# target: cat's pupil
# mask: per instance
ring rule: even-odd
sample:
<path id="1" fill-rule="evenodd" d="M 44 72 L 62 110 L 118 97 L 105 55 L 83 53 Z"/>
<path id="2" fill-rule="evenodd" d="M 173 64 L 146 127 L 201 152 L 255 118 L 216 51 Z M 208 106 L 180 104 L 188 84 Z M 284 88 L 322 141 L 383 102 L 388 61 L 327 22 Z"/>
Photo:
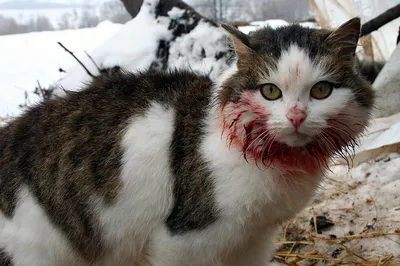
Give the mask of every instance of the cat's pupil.
<path id="1" fill-rule="evenodd" d="M 270 86 L 270 92 L 272 95 L 273 91 L 273 87 Z"/>

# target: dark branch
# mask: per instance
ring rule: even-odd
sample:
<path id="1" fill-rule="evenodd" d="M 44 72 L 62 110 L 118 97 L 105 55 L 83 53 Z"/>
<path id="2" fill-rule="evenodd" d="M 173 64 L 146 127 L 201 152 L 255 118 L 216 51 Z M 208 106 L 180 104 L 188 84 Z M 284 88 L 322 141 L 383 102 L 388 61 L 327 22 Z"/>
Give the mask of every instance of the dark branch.
<path id="1" fill-rule="evenodd" d="M 392 8 L 389 9 L 377 17 L 369 21 L 362 26 L 361 31 L 361 37 L 367 35 L 383 26 L 384 25 L 399 17 L 400 17 L 400 3 Z"/>
<path id="2" fill-rule="evenodd" d="M 88 54 L 85 50 L 84 52 L 95 66 L 100 73 L 101 71 L 101 69 L 100 68 L 90 55 L 91 54 Z"/>
<path id="3" fill-rule="evenodd" d="M 74 53 L 69 50 L 60 42 L 57 43 L 63 48 L 63 49 L 74 57 L 80 65 L 84 68 L 88 75 L 92 77 L 93 78 L 95 77 L 86 67 L 74 54 Z"/>
<path id="4" fill-rule="evenodd" d="M 42 87 L 38 79 L 37 82 L 38 86 L 34 88 L 36 89 L 35 90 L 34 93 L 38 95 L 40 99 L 44 100 L 44 101 L 50 98 L 50 94 L 49 90 Z"/>

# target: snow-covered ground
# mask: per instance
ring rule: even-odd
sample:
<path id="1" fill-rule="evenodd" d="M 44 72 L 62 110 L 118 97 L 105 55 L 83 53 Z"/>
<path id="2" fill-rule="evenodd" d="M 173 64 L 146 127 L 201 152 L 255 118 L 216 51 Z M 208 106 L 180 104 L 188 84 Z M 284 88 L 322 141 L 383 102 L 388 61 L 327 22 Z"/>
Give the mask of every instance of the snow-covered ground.
<path id="1" fill-rule="evenodd" d="M 334 166 L 331 170 L 312 203 L 291 222 L 283 226 L 277 241 L 277 247 L 276 258 L 292 265 L 320 265 L 324 264 L 335 265 L 400 265 L 400 153 L 392 153 L 369 161 L 349 170 L 347 166 Z M 309 223 L 314 217 L 321 216 L 327 218 L 334 225 L 325 229 L 316 228 Z"/>
<path id="2" fill-rule="evenodd" d="M 10 116 L 14 116 L 20 113 L 19 105 L 25 103 L 25 92 L 28 92 L 28 99 L 31 103 L 37 101 L 37 97 L 33 92 L 38 80 L 42 86 L 46 87 L 54 83 L 65 74 L 58 72 L 59 68 L 68 69 L 77 62 L 56 43 L 61 42 L 79 58 L 85 58 L 84 50 L 90 54 L 96 47 L 118 31 L 123 26 L 119 24 L 113 24 L 107 21 L 100 24 L 96 28 L 86 29 L 34 33 L 4 36 L 0 36 L 0 117 Z"/>

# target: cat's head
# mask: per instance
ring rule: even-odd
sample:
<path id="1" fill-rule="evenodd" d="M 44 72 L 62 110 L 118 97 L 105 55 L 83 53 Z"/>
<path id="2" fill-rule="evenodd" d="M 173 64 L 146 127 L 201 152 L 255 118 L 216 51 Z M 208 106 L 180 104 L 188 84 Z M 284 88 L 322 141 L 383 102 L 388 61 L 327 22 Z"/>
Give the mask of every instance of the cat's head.
<path id="1" fill-rule="evenodd" d="M 367 125 L 373 103 L 374 94 L 370 84 L 362 78 L 356 67 L 355 53 L 360 33 L 360 19 L 354 18 L 335 30 L 314 29 L 293 25 L 273 29 L 268 27 L 260 29 L 247 35 L 228 25 L 222 25 L 229 33 L 237 57 L 230 69 L 223 73 L 219 82 L 218 101 L 222 110 L 223 133 L 231 144 L 241 149 L 246 159 L 251 158 L 270 166 L 279 165 L 299 170 L 314 171 L 334 154 L 341 154 L 345 156 L 349 148 L 354 145 L 357 138 Z"/>

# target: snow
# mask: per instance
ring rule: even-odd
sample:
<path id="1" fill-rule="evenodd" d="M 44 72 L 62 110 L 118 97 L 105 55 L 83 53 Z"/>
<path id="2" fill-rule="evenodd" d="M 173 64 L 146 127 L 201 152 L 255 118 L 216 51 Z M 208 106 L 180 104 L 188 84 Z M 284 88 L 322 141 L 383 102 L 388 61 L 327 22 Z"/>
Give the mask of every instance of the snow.
<path id="1" fill-rule="evenodd" d="M 174 7 L 168 12 L 168 16 L 172 19 L 177 19 L 181 18 L 185 11 L 176 7 Z"/>
<path id="2" fill-rule="evenodd" d="M 283 26 L 289 25 L 290 24 L 286 21 L 281 19 L 269 19 L 271 20 L 261 21 L 254 21 L 249 24 L 252 25 L 259 27 L 263 27 L 268 26 L 273 28 L 277 28 Z"/>
<path id="3" fill-rule="evenodd" d="M 276 28 L 282 26 L 289 25 L 289 23 L 287 21 L 279 19 L 270 19 L 272 20 L 260 21 L 254 21 L 249 24 L 251 25 L 246 26 L 242 26 L 238 27 L 239 30 L 246 34 L 248 34 L 253 31 L 259 29 L 257 28 L 263 27 L 270 26 L 268 27 Z"/>
<path id="4" fill-rule="evenodd" d="M 74 52 L 78 58 L 87 58 L 83 51 L 87 51 L 90 54 L 94 48 L 120 29 L 122 25 L 111 23 L 107 21 L 100 24 L 95 28 L 87 29 L 46 32 L 24 34 L 4 36 L 0 36 L 0 113 L 0 117 L 11 116 L 18 115 L 21 111 L 18 104 L 24 104 L 25 98 L 24 93 L 27 92 L 31 104 L 39 99 L 33 92 L 38 80 L 43 87 L 51 85 L 65 75 L 58 71 L 59 68 L 67 69 L 72 66 L 76 66 L 76 61 L 57 44 L 58 41 L 62 43 L 69 49 Z"/>
<path id="5" fill-rule="evenodd" d="M 284 20 L 278 19 L 270 19 L 272 20 L 260 21 L 255 21 L 250 23 L 250 25 L 246 26 L 241 26 L 240 25 L 239 30 L 246 34 L 248 34 L 253 31 L 256 30 L 261 27 L 266 27 L 268 26 L 272 28 L 277 28 L 283 26 L 289 25 L 290 23 Z M 297 24 L 310 28 L 319 28 L 321 27 L 317 24 L 313 22 L 302 22 Z"/>
<path id="6" fill-rule="evenodd" d="M 200 21 L 199 25 L 189 33 L 177 38 L 170 48 L 169 64 L 170 68 L 189 69 L 202 73 L 210 73 L 210 77 L 215 80 L 226 67 L 226 62 L 223 60 L 216 60 L 216 55 L 228 52 L 227 37 L 226 32 L 221 28 L 214 27 L 206 22 Z"/>
<path id="7" fill-rule="evenodd" d="M 168 13 L 169 17 L 161 17 L 155 18 L 155 8 L 158 0 L 145 0 L 145 1 L 138 15 L 133 19 L 122 27 L 121 30 L 107 40 L 94 50 L 91 55 L 96 62 L 103 68 L 112 67 L 116 65 L 128 70 L 133 71 L 143 70 L 149 68 L 151 64 L 157 60 L 156 55 L 160 40 L 167 42 L 171 41 L 170 54 L 168 60 L 168 68 L 189 68 L 199 73 L 210 74 L 210 78 L 216 78 L 227 65 L 225 60 L 218 60 L 228 49 L 226 38 L 226 34 L 221 28 L 213 27 L 207 22 L 201 21 L 189 34 L 185 34 L 173 40 L 173 36 L 170 27 L 171 18 L 177 20 L 183 15 L 183 11 L 178 8 L 174 8 Z M 68 70 L 69 74 L 57 83 L 67 90 L 79 90 L 84 82 L 90 81 L 90 78 L 80 66 L 77 65 Z M 89 59 L 85 58 L 83 62 L 86 65 L 90 65 Z M 92 66 L 89 71 L 96 73 L 96 69 Z"/>
<path id="8" fill-rule="evenodd" d="M 344 245 L 359 256 L 369 260 L 378 260 L 393 255 L 397 263 L 400 263 L 400 232 L 395 233 L 400 227 L 400 177 L 399 173 L 400 165 L 400 154 L 392 153 L 377 159 L 366 162 L 353 169 L 348 170 L 347 166 L 334 166 L 309 207 L 300 213 L 296 218 L 288 224 L 286 241 L 295 235 L 297 239 L 301 236 L 308 240 L 312 240 L 311 244 L 303 246 L 300 250 L 291 250 L 294 252 L 306 253 L 316 249 L 321 254 L 333 260 L 332 253 L 339 248 L 341 252 L 336 259 L 343 259 L 347 258 L 358 259 L 357 256 L 349 254 L 343 246 Z M 314 215 L 324 215 L 333 222 L 334 226 L 317 234 L 309 222 Z M 278 242 L 285 241 L 283 229 L 278 238 Z M 362 238 L 354 236 L 358 234 L 366 236 Z M 298 264 L 302 266 L 311 264 Z"/>
<path id="9" fill-rule="evenodd" d="M 149 67 L 156 58 L 156 51 L 158 47 L 158 40 L 172 38 L 170 31 L 168 30 L 169 18 L 163 18 L 155 19 L 155 7 L 158 0 L 145 0 L 141 10 L 135 18 L 127 23 L 117 32 L 91 52 L 92 59 L 102 68 L 112 67 L 116 65 L 128 70 L 134 71 L 143 70 Z M 67 90 L 79 90 L 85 82 L 89 81 L 90 78 L 81 66 L 76 64 L 67 70 L 69 74 L 56 83 Z M 90 62 L 90 58 L 84 58 L 82 61 L 89 69 L 92 73 L 97 74 L 96 68 Z"/>

